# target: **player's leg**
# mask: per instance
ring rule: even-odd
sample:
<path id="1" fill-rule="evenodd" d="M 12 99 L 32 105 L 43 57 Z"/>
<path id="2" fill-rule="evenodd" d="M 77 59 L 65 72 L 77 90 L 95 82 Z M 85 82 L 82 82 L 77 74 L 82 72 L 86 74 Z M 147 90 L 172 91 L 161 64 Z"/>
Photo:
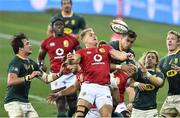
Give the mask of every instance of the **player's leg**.
<path id="1" fill-rule="evenodd" d="M 80 118 L 85 117 L 89 110 L 92 106 L 93 105 L 89 102 L 85 100 L 80 98 L 78 101 L 77 106 L 76 115 L 75 116 L 76 118 Z"/>
<path id="2" fill-rule="evenodd" d="M 56 101 L 57 112 L 58 111 L 57 117 L 66 117 L 66 101 L 64 96 L 59 97 Z M 65 87 L 61 88 L 51 91 L 53 92 L 56 92 L 64 89 Z"/>
<path id="3" fill-rule="evenodd" d="M 76 110 L 77 100 L 77 93 L 74 93 L 74 94 L 66 96 L 66 99 L 69 107 L 67 115 L 68 117 L 72 117 Z M 65 80 L 65 86 L 68 87 L 74 84 L 76 80 L 76 75 L 75 75 L 71 73 L 69 74 L 68 74 L 66 79 Z"/>
<path id="4" fill-rule="evenodd" d="M 95 89 L 94 84 L 83 83 L 81 86 L 81 90 L 79 94 L 78 100 L 76 113 L 76 117 L 85 117 L 87 113 L 94 103 L 96 94 L 95 95 L 96 87 Z"/>
<path id="5" fill-rule="evenodd" d="M 68 114 L 67 115 L 68 117 L 72 117 L 76 110 L 77 100 L 77 94 L 76 93 L 68 96 L 66 96 L 67 102 L 69 106 Z"/>
<path id="6" fill-rule="evenodd" d="M 110 89 L 108 86 L 96 85 L 94 89 L 96 90 L 95 93 L 96 91 L 96 96 L 95 103 L 97 107 L 98 111 L 99 110 L 101 117 L 111 117 L 112 112 L 113 108 L 112 98 L 111 94 Z"/>
<path id="7" fill-rule="evenodd" d="M 163 117 L 176 117 L 178 114 L 178 112 L 176 108 L 175 109 L 174 101 L 174 97 L 172 96 L 168 96 L 165 101 L 160 111 L 160 116 Z"/>
<path id="8" fill-rule="evenodd" d="M 9 102 L 11 103 L 4 104 L 5 111 L 8 112 L 8 116 L 11 118 L 18 117 L 24 117 L 24 114 L 23 109 L 22 109 L 20 104 L 18 103 L 20 102 Z"/>
<path id="9" fill-rule="evenodd" d="M 26 103 L 25 106 L 27 109 L 26 117 L 29 118 L 39 118 L 38 114 L 35 110 L 31 104 L 32 103 Z"/>

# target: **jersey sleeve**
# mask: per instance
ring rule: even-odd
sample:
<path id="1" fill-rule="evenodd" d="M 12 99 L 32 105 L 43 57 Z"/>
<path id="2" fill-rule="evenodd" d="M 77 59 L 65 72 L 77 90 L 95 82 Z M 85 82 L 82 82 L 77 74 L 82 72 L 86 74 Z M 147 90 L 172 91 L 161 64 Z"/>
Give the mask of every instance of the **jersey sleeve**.
<path id="1" fill-rule="evenodd" d="M 20 65 L 19 65 L 15 63 L 11 64 L 10 64 L 8 69 L 8 73 L 16 73 L 14 74 L 19 75 L 20 71 Z"/>
<path id="2" fill-rule="evenodd" d="M 42 47 L 40 48 L 47 51 L 46 44 L 47 46 L 47 40 L 45 38 L 41 43 L 40 47 Z"/>
<path id="3" fill-rule="evenodd" d="M 163 73 L 161 72 L 157 72 L 156 76 L 164 80 L 165 79 Z"/>

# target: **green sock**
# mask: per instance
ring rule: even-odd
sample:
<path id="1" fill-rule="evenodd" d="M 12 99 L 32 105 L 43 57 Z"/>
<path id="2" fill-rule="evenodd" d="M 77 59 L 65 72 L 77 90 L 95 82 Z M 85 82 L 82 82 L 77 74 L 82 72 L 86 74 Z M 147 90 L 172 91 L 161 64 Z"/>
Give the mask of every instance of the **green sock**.
<path id="1" fill-rule="evenodd" d="M 66 117 L 66 112 L 58 112 L 57 116 L 58 118 L 61 117 Z"/>

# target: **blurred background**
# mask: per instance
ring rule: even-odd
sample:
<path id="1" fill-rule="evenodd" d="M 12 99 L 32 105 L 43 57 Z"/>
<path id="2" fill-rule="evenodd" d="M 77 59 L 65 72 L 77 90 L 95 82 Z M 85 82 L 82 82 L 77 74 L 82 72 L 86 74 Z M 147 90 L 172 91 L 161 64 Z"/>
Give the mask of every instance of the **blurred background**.
<path id="1" fill-rule="evenodd" d="M 93 27 L 99 39 L 108 41 L 112 39 L 113 32 L 111 30 L 109 25 L 111 21 L 115 18 L 121 18 L 128 24 L 129 28 L 134 30 L 138 36 L 133 48 L 136 54 L 136 60 L 142 55 L 142 53 L 148 50 L 153 49 L 158 51 L 162 58 L 167 52 L 165 41 L 166 39 L 166 34 L 170 29 L 180 32 L 180 0 L 72 0 L 73 4 L 73 11 L 79 14 L 84 17 L 88 26 Z M 46 36 L 47 26 L 49 23 L 50 18 L 60 10 L 61 3 L 60 0 L 0 0 L 0 117 L 7 117 L 7 113 L 4 111 L 3 102 L 6 90 L 7 72 L 6 72 L 8 65 L 10 61 L 14 55 L 9 43 L 9 39 L 16 33 L 21 32 L 25 32 L 30 39 L 33 47 L 33 53 L 30 57 L 36 60 L 39 48 L 40 43 Z M 51 105 L 46 102 L 46 96 L 50 93 L 50 89 L 49 85 L 44 85 L 41 81 L 37 80 L 33 80 L 30 92 L 30 100 L 37 111 L 40 117 L 56 117 L 56 109 L 54 105 Z M 161 88 L 158 94 L 158 108 L 159 110 L 166 96 L 167 92 L 167 83 L 163 88 Z M 47 57 L 46 62 L 48 66 L 49 62 Z"/>

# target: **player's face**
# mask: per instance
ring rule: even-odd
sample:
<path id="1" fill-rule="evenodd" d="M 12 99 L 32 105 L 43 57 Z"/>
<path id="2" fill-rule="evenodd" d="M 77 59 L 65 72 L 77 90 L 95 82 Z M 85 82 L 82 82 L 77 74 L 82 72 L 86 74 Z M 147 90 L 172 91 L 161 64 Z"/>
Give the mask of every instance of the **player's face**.
<path id="1" fill-rule="evenodd" d="M 24 47 L 20 49 L 24 52 L 24 54 L 28 56 L 29 55 L 32 53 L 32 47 L 30 43 L 27 39 L 23 39 L 22 42 L 23 40 Z"/>
<path id="2" fill-rule="evenodd" d="M 89 44 L 95 46 L 99 43 L 98 42 L 96 34 L 95 35 L 94 31 L 90 31 L 86 32 L 86 33 L 83 39 L 84 41 L 84 43 Z"/>
<path id="3" fill-rule="evenodd" d="M 126 35 L 122 38 L 121 45 L 123 47 L 120 47 L 124 50 L 127 50 L 132 47 L 133 42 L 134 44 L 135 39 L 133 38 L 131 38 L 127 35 Z"/>
<path id="4" fill-rule="evenodd" d="M 149 69 L 155 68 L 155 67 L 157 63 L 157 58 L 155 54 L 153 53 L 148 53 L 145 58 L 145 62 L 144 60 L 145 66 L 148 70 Z"/>
<path id="5" fill-rule="evenodd" d="M 62 21 L 56 21 L 53 25 L 53 32 L 54 30 L 55 34 L 60 35 L 62 35 L 64 30 L 64 25 Z"/>
<path id="6" fill-rule="evenodd" d="M 67 13 L 71 12 L 72 8 L 72 4 L 71 4 L 70 0 L 62 0 L 62 10 L 65 12 L 69 12 Z"/>
<path id="7" fill-rule="evenodd" d="M 169 51 L 172 52 L 177 50 L 180 44 L 180 42 L 177 37 L 176 35 L 172 34 L 168 34 L 167 37 L 166 44 Z"/>

